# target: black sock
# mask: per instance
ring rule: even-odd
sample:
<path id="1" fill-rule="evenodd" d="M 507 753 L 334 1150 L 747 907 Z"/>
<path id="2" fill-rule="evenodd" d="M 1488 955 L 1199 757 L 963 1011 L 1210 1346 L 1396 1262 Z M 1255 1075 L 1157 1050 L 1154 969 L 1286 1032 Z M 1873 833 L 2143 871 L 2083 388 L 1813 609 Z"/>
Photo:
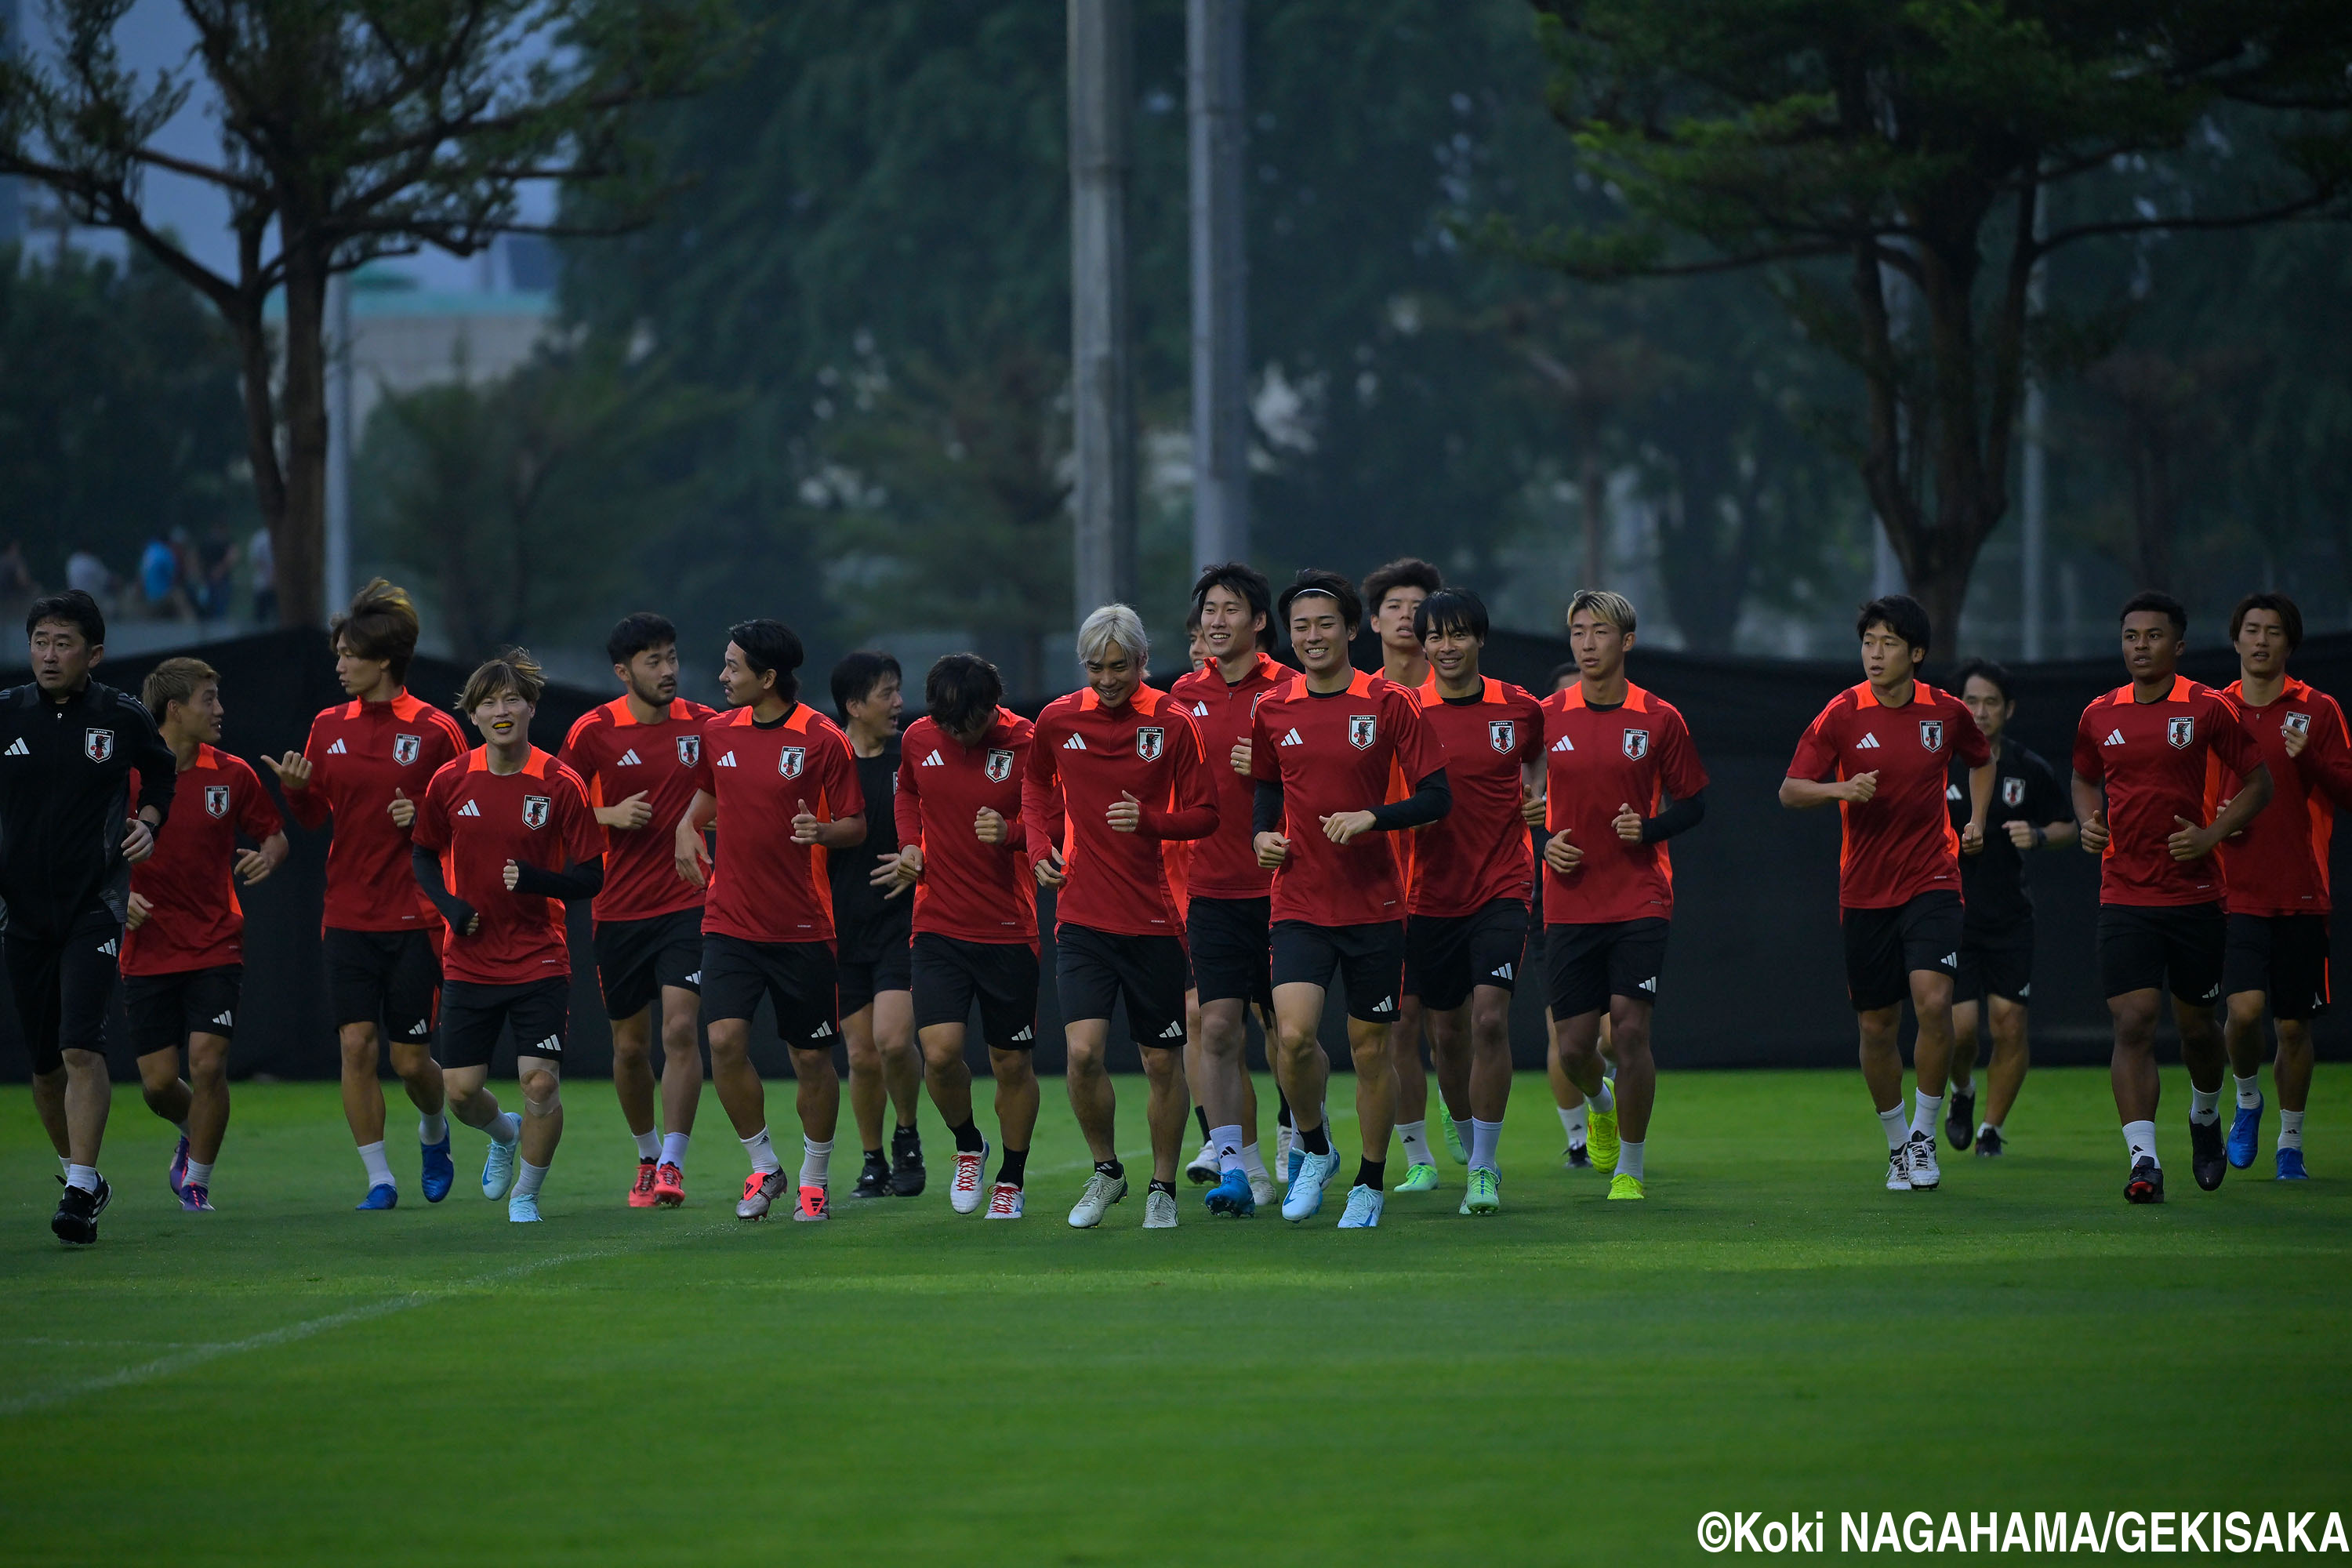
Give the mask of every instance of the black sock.
<path id="1" fill-rule="evenodd" d="M 1291 1104 L 1277 1084 L 1278 1106 L 1278 1125 L 1290 1127 L 1295 1125 Z"/>
<path id="2" fill-rule="evenodd" d="M 961 1152 L 980 1152 L 984 1147 L 984 1142 L 974 1121 L 968 1120 L 962 1124 L 950 1129 L 957 1151 Z"/>
<path id="3" fill-rule="evenodd" d="M 1163 1192 L 1173 1197 L 1177 1191 L 1172 1182 L 1155 1179 L 1149 1181 L 1147 1192 Z"/>
<path id="4" fill-rule="evenodd" d="M 1195 1118 L 1204 1140 L 1210 1136 L 1211 1132 L 1204 1107 L 1196 1104 L 1193 1109 Z"/>
<path id="5" fill-rule="evenodd" d="M 1307 1152 L 1320 1156 L 1331 1154 L 1328 1134 L 1328 1122 L 1312 1129 L 1304 1131 L 1300 1135 L 1305 1141 Z"/>
<path id="6" fill-rule="evenodd" d="M 1008 1150 L 1003 1152 L 996 1180 L 999 1184 L 1007 1184 L 1019 1187 L 1024 1183 L 1027 1150 Z"/>
<path id="7" fill-rule="evenodd" d="M 1094 1169 L 1096 1173 L 1114 1179 L 1124 1178 L 1124 1166 L 1117 1158 L 1107 1161 L 1098 1161 L 1094 1163 Z"/>
<path id="8" fill-rule="evenodd" d="M 866 1149 L 864 1152 L 866 1163 L 887 1164 L 887 1159 L 882 1149 L 878 1146 Z"/>
<path id="9" fill-rule="evenodd" d="M 1384 1185 L 1385 1160 L 1360 1159 L 1355 1184 L 1368 1187 L 1376 1192 L 1383 1191 Z"/>

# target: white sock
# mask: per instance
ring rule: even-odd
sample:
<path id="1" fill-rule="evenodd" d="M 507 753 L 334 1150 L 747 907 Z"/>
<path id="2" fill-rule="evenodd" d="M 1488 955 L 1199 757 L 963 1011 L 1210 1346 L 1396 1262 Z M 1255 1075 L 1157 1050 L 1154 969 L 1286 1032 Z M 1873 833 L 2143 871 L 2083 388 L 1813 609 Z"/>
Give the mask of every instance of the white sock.
<path id="1" fill-rule="evenodd" d="M 1475 1118 L 1469 1119 L 1452 1118 L 1455 1139 L 1465 1151 L 1471 1146 L 1475 1132 Z"/>
<path id="2" fill-rule="evenodd" d="M 95 1194 L 99 1187 L 99 1174 L 95 1167 L 68 1163 L 67 1184 L 68 1187 L 75 1188 Z"/>
<path id="3" fill-rule="evenodd" d="M 2220 1089 L 2210 1091 L 2196 1089 L 2192 1084 L 2189 1120 L 2192 1124 L 2210 1124 L 2219 1122 L 2218 1108 L 2221 1096 Z"/>
<path id="4" fill-rule="evenodd" d="M 484 1130 L 493 1141 L 502 1145 L 512 1144 L 519 1141 L 522 1120 L 518 1113 L 509 1111 L 499 1114 Z"/>
<path id="5" fill-rule="evenodd" d="M 2160 1170 L 2160 1161 L 2158 1157 L 2155 1125 L 2152 1119 L 2124 1123 L 2122 1130 L 2134 1164 L 2143 1158 L 2155 1162 Z"/>
<path id="6" fill-rule="evenodd" d="M 1899 1150 L 1906 1144 L 1908 1136 L 1908 1125 L 1900 1100 L 1895 1108 L 1877 1112 L 1886 1137 L 1890 1150 Z"/>
<path id="7" fill-rule="evenodd" d="M 640 1162 L 655 1162 L 660 1157 L 663 1148 L 662 1139 L 657 1132 L 650 1130 L 644 1132 L 632 1132 Z"/>
<path id="8" fill-rule="evenodd" d="M 211 1184 L 215 1166 L 213 1163 L 202 1163 L 190 1159 L 185 1169 L 186 1184 L 207 1187 Z"/>
<path id="9" fill-rule="evenodd" d="M 418 1134 L 420 1142 L 425 1145 L 437 1145 L 447 1141 L 449 1136 L 447 1121 L 445 1111 L 420 1115 Z"/>
<path id="10" fill-rule="evenodd" d="M 1244 1144 L 1241 1153 L 1241 1166 L 1246 1175 L 1254 1177 L 1266 1177 L 1270 1174 L 1265 1163 L 1259 1143 Z"/>
<path id="11" fill-rule="evenodd" d="M 1572 1147 L 1583 1146 L 1587 1142 L 1589 1106 L 1586 1102 L 1574 1107 L 1559 1109 L 1559 1112 L 1568 1142 Z"/>
<path id="12" fill-rule="evenodd" d="M 1966 1082 L 1952 1080 L 1948 1081 L 1947 1099 L 1973 1100 L 1975 1097 L 1975 1087 L 1972 1079 Z"/>
<path id="13" fill-rule="evenodd" d="M 1243 1169 L 1242 1144 L 1242 1132 L 1239 1123 L 1212 1127 L 1208 1141 L 1216 1152 L 1221 1175 L 1226 1172 Z"/>
<path id="14" fill-rule="evenodd" d="M 1474 1118 L 1470 1123 L 1471 1136 L 1468 1141 L 1469 1164 L 1474 1168 L 1498 1171 L 1498 1145 L 1502 1121 L 1489 1121 Z"/>
<path id="15" fill-rule="evenodd" d="M 1427 1141 L 1425 1120 L 1397 1124 L 1396 1131 L 1403 1146 L 1407 1165 L 1433 1163 Z"/>
<path id="16" fill-rule="evenodd" d="M 1643 1159 L 1645 1143 L 1641 1142 L 1621 1141 L 1621 1149 L 1615 1173 L 1629 1176 L 1638 1182 L 1643 1178 Z"/>
<path id="17" fill-rule="evenodd" d="M 2302 1134 L 2305 1112 L 2284 1110 L 2280 1111 L 2280 1127 L 2276 1142 L 2276 1148 L 2300 1151 L 2302 1147 Z"/>
<path id="18" fill-rule="evenodd" d="M 781 1162 L 772 1146 L 769 1130 L 764 1127 L 751 1138 L 740 1140 L 750 1160 L 753 1172 L 763 1174 L 772 1173 L 781 1170 Z"/>
<path id="19" fill-rule="evenodd" d="M 70 1161 L 65 1156 L 58 1156 L 60 1176 L 68 1175 L 71 1169 Z"/>
<path id="20" fill-rule="evenodd" d="M 665 1135 L 661 1142 L 660 1163 L 676 1166 L 682 1171 L 690 1141 L 690 1133 L 672 1132 Z"/>
<path id="21" fill-rule="evenodd" d="M 1979 1138 L 1989 1132 L 1999 1136 L 2001 1132 L 2000 1123 L 1981 1122 L 1977 1131 Z"/>
<path id="22" fill-rule="evenodd" d="M 829 1162 L 834 1145 L 831 1140 L 817 1142 L 803 1136 L 803 1159 L 799 1176 L 799 1185 L 824 1187 L 828 1184 Z"/>
<path id="23" fill-rule="evenodd" d="M 2260 1089 L 2260 1070 L 2249 1077 L 2233 1077 L 2236 1089 L 2236 1106 L 2242 1110 L 2253 1110 L 2263 1102 Z"/>
<path id="24" fill-rule="evenodd" d="M 1915 1113 L 1909 1125 L 1911 1133 L 1934 1141 L 1938 1135 L 1937 1120 L 1943 1109 L 1944 1096 L 1915 1093 Z"/>
<path id="25" fill-rule="evenodd" d="M 513 1195 L 521 1196 L 537 1195 L 550 1167 L 532 1164 L 526 1160 L 519 1161 L 519 1172 L 512 1189 Z"/>
<path id="26" fill-rule="evenodd" d="M 381 1141 L 359 1147 L 358 1153 L 362 1162 L 372 1188 L 377 1186 L 397 1186 L 385 1152 L 384 1144 Z"/>
<path id="27" fill-rule="evenodd" d="M 1614 1112 L 1615 1103 L 1613 1092 L 1613 1080 L 1604 1077 L 1603 1083 L 1598 1094 L 1588 1097 L 1588 1106 L 1592 1112 L 1606 1114 Z"/>

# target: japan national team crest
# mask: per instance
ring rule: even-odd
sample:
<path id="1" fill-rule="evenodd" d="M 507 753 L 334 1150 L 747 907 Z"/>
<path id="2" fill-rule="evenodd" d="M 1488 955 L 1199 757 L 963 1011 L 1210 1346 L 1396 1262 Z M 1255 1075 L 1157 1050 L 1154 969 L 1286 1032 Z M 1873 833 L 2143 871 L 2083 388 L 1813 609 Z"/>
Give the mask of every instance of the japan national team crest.
<path id="1" fill-rule="evenodd" d="M 1001 784 L 1010 777 L 1013 763 L 1013 753 L 1008 750 L 993 750 L 987 753 L 984 764 L 984 775 L 989 782 Z"/>
<path id="2" fill-rule="evenodd" d="M 1646 756 L 1650 740 L 1650 732 L 1645 730 L 1628 729 L 1622 731 L 1622 747 L 1623 754 L 1629 760 L 1640 760 Z"/>
<path id="3" fill-rule="evenodd" d="M 790 779 L 796 779 L 801 776 L 804 767 L 806 748 L 803 747 L 785 747 L 781 749 L 779 756 L 779 770 L 782 776 Z"/>
<path id="4" fill-rule="evenodd" d="M 414 763 L 421 753 L 421 737 L 415 734 L 400 733 L 394 737 L 394 755 L 396 764 L 405 766 Z"/>
<path id="5" fill-rule="evenodd" d="M 1499 753 L 1509 754 L 1516 747 L 1516 721 L 1507 720 L 1489 721 L 1488 729 L 1490 743 L 1494 751 Z"/>
<path id="6" fill-rule="evenodd" d="M 1136 750 L 1138 757 L 1145 761 L 1156 761 L 1161 754 L 1164 743 L 1164 729 L 1158 727 L 1139 727 L 1136 732 Z"/>
<path id="7" fill-rule="evenodd" d="M 226 817 L 230 805 L 230 788 L 225 784 L 205 785 L 204 796 L 205 809 L 209 816 L 216 819 Z"/>
<path id="8" fill-rule="evenodd" d="M 114 732 L 110 730 L 90 729 L 85 731 L 85 753 L 94 763 L 103 763 L 110 759 L 114 751 Z"/>
<path id="9" fill-rule="evenodd" d="M 1374 714 L 1349 715 L 1349 738 L 1352 745 L 1358 749 L 1369 749 L 1375 743 L 1377 737 L 1377 720 Z"/>
<path id="10" fill-rule="evenodd" d="M 700 752 L 700 737 L 698 733 L 677 737 L 677 748 L 679 763 L 684 766 L 692 767 L 698 763 Z"/>
<path id="11" fill-rule="evenodd" d="M 1941 751 L 1944 742 L 1944 721 L 1940 720 L 1920 720 L 1919 724 L 1920 742 L 1924 750 L 1932 753 Z"/>
<path id="12" fill-rule="evenodd" d="M 2019 807 L 2023 804 L 2025 795 L 2025 779 L 2012 775 L 2002 778 L 2000 782 L 2000 797 L 2002 805 L 2012 808 Z"/>
<path id="13" fill-rule="evenodd" d="M 2195 723 L 2192 715 L 2170 718 L 2168 722 L 2168 740 L 2172 746 L 2179 749 L 2185 749 L 2193 744 L 2195 738 Z"/>
<path id="14" fill-rule="evenodd" d="M 2305 712 L 2289 711 L 2283 718 L 2283 730 L 2287 733 L 2308 734 L 2311 717 Z"/>
<path id="15" fill-rule="evenodd" d="M 551 797 L 541 795 L 528 795 L 523 798 L 522 819 L 527 828 L 536 830 L 544 826 L 548 819 L 551 806 Z"/>

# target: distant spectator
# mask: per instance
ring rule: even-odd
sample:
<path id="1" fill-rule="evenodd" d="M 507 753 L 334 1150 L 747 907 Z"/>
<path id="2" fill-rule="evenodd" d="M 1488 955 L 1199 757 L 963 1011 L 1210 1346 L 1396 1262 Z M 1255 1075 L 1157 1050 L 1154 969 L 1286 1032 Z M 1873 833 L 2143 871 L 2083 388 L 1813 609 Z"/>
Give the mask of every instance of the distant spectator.
<path id="1" fill-rule="evenodd" d="M 229 613 L 234 586 L 234 572 L 238 551 L 225 524 L 215 523 L 196 552 L 200 574 L 194 581 L 197 612 L 202 618 L 212 621 L 225 618 Z"/>
<path id="2" fill-rule="evenodd" d="M 96 554 L 86 548 L 75 550 L 68 557 L 66 570 L 68 588 L 88 594 L 104 605 L 116 586 L 115 577 Z"/>
<path id="3" fill-rule="evenodd" d="M 246 558 L 250 566 L 253 599 L 252 619 L 257 626 L 273 626 L 277 620 L 278 594 L 275 580 L 274 547 L 269 528 L 265 524 L 255 531 L 247 548 Z"/>
<path id="4" fill-rule="evenodd" d="M 38 597 L 39 586 L 32 577 L 23 556 L 20 542 L 11 538 L 0 551 L 0 600 L 11 602 Z"/>
<path id="5" fill-rule="evenodd" d="M 157 618 L 184 616 L 191 609 L 183 590 L 181 558 L 171 539 L 159 535 L 152 539 L 143 550 L 138 571 L 138 584 L 150 614 Z"/>

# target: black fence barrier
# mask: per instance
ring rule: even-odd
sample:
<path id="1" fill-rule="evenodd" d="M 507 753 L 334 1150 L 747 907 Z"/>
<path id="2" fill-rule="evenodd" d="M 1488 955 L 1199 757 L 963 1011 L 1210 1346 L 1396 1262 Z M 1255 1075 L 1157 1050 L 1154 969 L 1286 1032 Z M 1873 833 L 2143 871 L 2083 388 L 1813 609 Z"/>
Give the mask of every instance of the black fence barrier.
<path id="1" fill-rule="evenodd" d="M 1636 648 L 1631 676 L 1683 710 L 1711 777 L 1707 820 L 1675 846 L 1676 921 L 1656 1016 L 1655 1051 L 1666 1067 L 1843 1066 L 1853 1061 L 1856 1037 L 1845 1000 L 1836 910 L 1837 821 L 1833 812 L 1784 813 L 1774 795 L 1800 733 L 1832 695 L 1860 679 L 1859 665 L 1720 659 Z M 319 1079 L 335 1077 L 339 1059 L 325 993 L 319 923 L 327 836 L 289 826 L 292 856 L 267 883 L 241 895 L 247 910 L 246 984 L 230 1066 L 234 1077 Z M 2050 1064 L 2105 1061 L 2107 1020 L 2092 959 L 2098 869 L 2091 857 L 2072 850 L 2038 853 L 2028 861 L 2038 916 L 2033 1030 L 2036 1060 Z M 291 629 L 189 648 L 222 672 L 226 747 L 251 760 L 302 747 L 313 714 L 341 698 L 323 632 Z M 2124 682 L 2119 658 L 2013 668 L 2018 708 L 2011 732 L 2065 776 L 2075 721 L 2089 700 Z M 573 1010 L 569 1058 L 575 1079 L 607 1076 L 611 1045 L 595 982 L 586 910 L 572 911 Z M 1487 647 L 1486 670 L 1542 694 L 1568 650 L 1562 640 L 1497 632 Z M 2352 635 L 2312 638 L 2294 659 L 2294 673 L 2327 692 L 2352 692 Z M 1544 1053 L 1540 970 L 1531 962 L 1513 1011 L 1513 1053 L 1521 1068 L 1540 1068 Z M 612 694 L 557 685 L 541 699 L 532 738 L 551 751 L 579 716 Z M 1048 896 L 1037 1065 L 1050 1073 L 1062 1068 Z M 418 696 L 451 707 L 467 668 L 443 659 L 417 659 L 409 684 Z M 28 1068 L 13 1006 L 0 1014 L 0 1080 L 23 1081 Z M 2187 673 L 2219 686 L 2235 678 L 2234 658 L 2209 633 L 2211 645 L 2189 658 Z M 165 652 L 104 662 L 100 678 L 133 691 Z M 2323 1016 L 2315 1033 L 2322 1057 L 2352 1057 L 2352 1029 L 2340 1016 Z M 789 1073 L 785 1053 L 763 1022 L 753 1033 L 762 1072 Z M 1348 1062 L 1336 994 L 1323 1033 L 1338 1068 Z M 108 1034 L 121 1074 L 131 1068 L 120 1006 Z M 1139 1066 L 1122 1026 L 1114 1025 L 1114 1067 Z M 2337 886 L 2352 865 L 2347 834 L 2336 836 L 2332 861 Z M 1358 663 L 1376 668 L 1377 649 L 1359 647 Z M 498 1070 L 511 1069 L 511 1042 L 502 1046 Z M 29 679 L 22 669 L 0 675 L 0 685 Z"/>

